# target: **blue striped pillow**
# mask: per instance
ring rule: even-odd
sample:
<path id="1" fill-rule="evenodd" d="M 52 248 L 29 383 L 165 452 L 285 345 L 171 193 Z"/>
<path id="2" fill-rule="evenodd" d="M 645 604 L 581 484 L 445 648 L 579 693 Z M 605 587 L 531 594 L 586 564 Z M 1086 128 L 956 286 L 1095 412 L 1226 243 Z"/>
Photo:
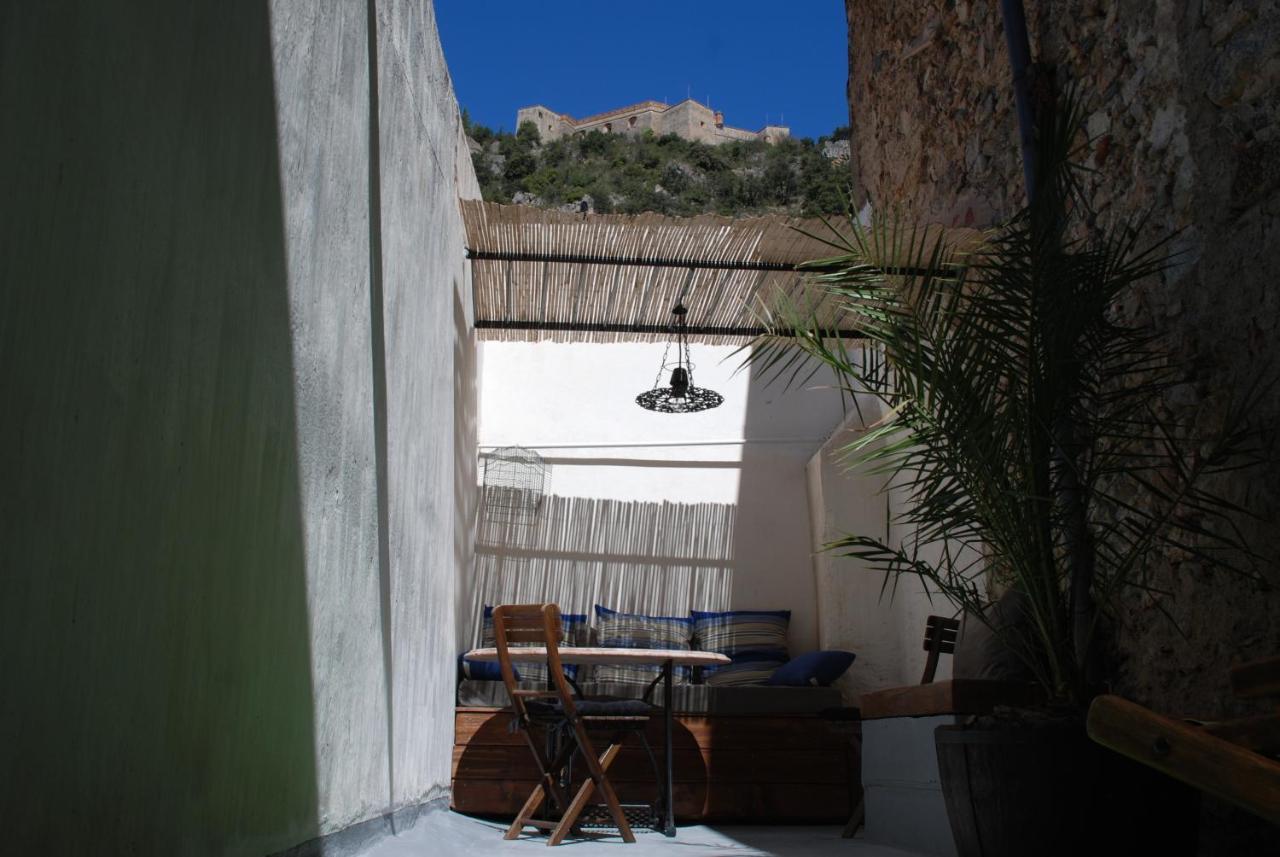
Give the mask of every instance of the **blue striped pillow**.
<path id="1" fill-rule="evenodd" d="M 731 664 L 710 669 L 705 678 L 705 684 L 713 686 L 754 685 L 765 685 L 780 667 L 784 666 L 785 661 L 779 660 L 776 655 L 765 653 L 747 652 L 735 656 Z"/>
<path id="2" fill-rule="evenodd" d="M 562 614 L 560 618 L 562 627 L 559 646 L 588 646 L 590 630 L 586 614 Z M 546 662 L 521 663 L 516 667 L 521 679 L 545 684 L 549 676 Z M 493 607 L 485 604 L 483 611 L 482 647 L 495 647 L 496 643 L 492 619 Z M 562 669 L 567 677 L 576 681 L 579 674 L 579 664 L 565 664 Z M 511 647 L 536 645 L 531 643 L 514 643 Z"/>
<path id="3" fill-rule="evenodd" d="M 599 643 L 603 647 L 626 648 L 691 650 L 692 619 L 685 617 L 659 617 L 621 613 L 596 604 L 597 632 Z M 647 685 L 659 675 L 659 665 L 598 665 L 593 672 L 593 681 Z M 689 683 L 690 667 L 677 665 L 673 671 L 673 684 Z"/>
<path id="4" fill-rule="evenodd" d="M 708 684 L 731 683 L 764 683 L 777 668 L 789 660 L 787 639 L 790 611 L 735 611 L 709 612 L 696 610 L 692 612 L 696 648 L 726 655 L 734 662 L 732 666 L 703 668 L 703 675 Z M 740 680 L 712 679 L 721 670 L 734 670 Z M 754 665 L 733 669 L 740 663 Z M 771 663 L 773 667 L 766 672 L 766 666 Z M 763 673 L 757 680 L 755 673 Z"/>

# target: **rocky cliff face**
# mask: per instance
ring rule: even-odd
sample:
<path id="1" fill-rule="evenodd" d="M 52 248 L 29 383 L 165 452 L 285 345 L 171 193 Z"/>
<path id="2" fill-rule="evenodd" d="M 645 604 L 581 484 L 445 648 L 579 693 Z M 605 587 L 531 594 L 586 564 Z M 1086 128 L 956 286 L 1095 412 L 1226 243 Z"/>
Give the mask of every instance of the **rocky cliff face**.
<path id="1" fill-rule="evenodd" d="M 1163 403 L 1171 412 L 1205 430 L 1218 424 L 1226 402 L 1266 368 L 1280 369 L 1280 292 L 1274 283 L 1280 260 L 1280 15 L 1274 1 L 1026 0 L 1034 60 L 1056 66 L 1056 85 L 1078 84 L 1089 105 L 1087 163 L 1096 169 L 1094 198 L 1102 218 L 1152 215 L 1145 228 L 1153 235 L 1180 229 L 1172 247 L 1181 260 L 1168 275 L 1139 289 L 1120 313 L 1157 324 L 1188 371 L 1186 382 Z M 1014 211 L 1025 197 L 1008 65 L 998 3 L 987 0 L 925 0 L 910 4 L 881 0 L 846 0 L 850 37 L 849 97 L 852 128 L 852 163 L 858 191 L 879 210 L 897 209 L 914 218 L 960 225 L 987 225 Z M 1181 554 L 1161 556 L 1160 583 L 1171 591 L 1170 610 L 1189 635 L 1184 641 L 1145 599 L 1135 599 L 1132 623 L 1120 637 L 1123 681 L 1119 691 L 1162 710 L 1181 712 L 1240 710 L 1231 700 L 1225 670 L 1236 661 L 1280 652 L 1280 578 L 1273 567 L 1267 583 L 1256 584 L 1211 573 Z M 1273 464 L 1223 485 L 1230 497 L 1249 500 L 1266 520 L 1243 525 L 1260 551 L 1280 561 L 1280 466 Z M 1280 411 L 1279 393 L 1257 415 L 1274 429 L 1268 441 L 1274 456 Z"/>

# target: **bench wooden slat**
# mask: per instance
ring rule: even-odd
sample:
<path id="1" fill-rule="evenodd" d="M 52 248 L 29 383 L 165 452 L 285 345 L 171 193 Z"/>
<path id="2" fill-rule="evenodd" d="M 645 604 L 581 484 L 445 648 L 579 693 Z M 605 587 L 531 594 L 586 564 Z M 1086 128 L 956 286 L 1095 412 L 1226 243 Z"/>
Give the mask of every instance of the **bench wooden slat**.
<path id="1" fill-rule="evenodd" d="M 718 747 L 674 750 L 674 779 L 679 782 L 772 783 L 824 783 L 836 785 L 849 783 L 848 761 L 841 752 L 817 749 L 724 750 Z M 526 748 L 493 746 L 454 746 L 452 756 L 454 777 L 474 780 L 537 779 L 538 770 Z M 638 744 L 628 740 L 617 760 L 608 772 L 613 782 L 632 780 L 653 783 L 654 775 L 648 756 Z"/>
<path id="2" fill-rule="evenodd" d="M 771 821 L 797 823 L 844 823 L 861 795 L 860 754 L 857 739 L 862 723 L 851 720 L 829 720 L 812 715 L 677 715 L 673 735 L 676 815 L 681 821 Z M 457 708 L 453 756 L 453 805 L 458 811 L 514 815 L 536 782 L 536 768 L 521 735 L 508 732 L 512 712 L 496 708 Z M 636 738 L 629 738 L 609 774 L 624 802 L 647 802 L 656 794 L 650 761 Z M 662 743 L 662 719 L 651 718 L 647 727 L 651 744 L 660 754 Z"/>
<path id="3" fill-rule="evenodd" d="M 954 679 L 940 682 L 893 688 L 863 694 L 858 700 L 864 720 L 892 717 L 914 717 L 950 714 L 987 714 L 997 705 L 1029 705 L 1042 701 L 1042 694 L 1035 685 L 1001 681 Z"/>
<path id="4" fill-rule="evenodd" d="M 1203 729 L 1210 734 L 1255 752 L 1267 754 L 1274 754 L 1280 752 L 1280 714 L 1269 714 L 1227 721 L 1209 722 L 1203 724 Z"/>
<path id="5" fill-rule="evenodd" d="M 1252 812 L 1274 824 L 1280 824 L 1280 764 L 1188 724 L 1165 717 L 1120 697 L 1107 695 L 1096 698 L 1090 706 L 1087 721 L 1088 734 L 1097 742 L 1193 786 Z"/>
<path id="6" fill-rule="evenodd" d="M 1280 657 L 1269 657 L 1236 666 L 1230 670 L 1230 679 L 1233 692 L 1237 697 L 1248 698 L 1267 696 L 1280 696 Z"/>
<path id="7" fill-rule="evenodd" d="M 724 749 L 782 748 L 842 750 L 861 730 L 858 721 L 833 721 L 810 715 L 711 715 L 675 714 L 674 739 L 675 749 L 691 749 L 700 746 L 713 746 Z M 524 745 L 523 737 L 508 730 L 511 717 L 510 710 L 495 708 L 457 708 L 455 722 L 455 745 Z M 647 733 L 653 746 L 662 747 L 662 718 L 651 718 Z"/>

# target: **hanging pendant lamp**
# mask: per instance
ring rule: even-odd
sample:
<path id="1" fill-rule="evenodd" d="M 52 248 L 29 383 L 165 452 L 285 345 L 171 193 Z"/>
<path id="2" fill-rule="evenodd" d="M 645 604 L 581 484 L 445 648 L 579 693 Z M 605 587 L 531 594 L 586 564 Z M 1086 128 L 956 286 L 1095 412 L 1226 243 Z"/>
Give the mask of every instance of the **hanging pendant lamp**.
<path id="1" fill-rule="evenodd" d="M 678 303 L 673 309 L 677 356 L 674 366 L 667 362 L 671 344 L 669 343 L 654 383 L 659 386 L 665 372 L 670 370 L 670 381 L 667 387 L 658 386 L 637 396 L 636 401 L 642 408 L 661 413 L 690 413 L 712 409 L 723 403 L 723 397 L 714 391 L 694 386 L 685 329 L 686 308 Z"/>

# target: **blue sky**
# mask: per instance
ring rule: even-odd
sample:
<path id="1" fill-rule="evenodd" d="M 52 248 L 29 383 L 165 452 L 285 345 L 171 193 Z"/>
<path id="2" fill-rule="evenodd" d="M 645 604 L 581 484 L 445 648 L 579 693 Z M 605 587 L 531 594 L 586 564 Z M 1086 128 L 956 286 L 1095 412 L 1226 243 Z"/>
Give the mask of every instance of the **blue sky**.
<path id="1" fill-rule="evenodd" d="M 629 3 L 616 0 L 434 0 L 441 38 L 458 99 L 474 120 L 491 127 L 513 130 L 517 108 L 537 103 L 579 117 L 649 99 L 674 103 L 688 96 L 723 111 L 728 125 L 757 130 L 767 122 L 785 121 L 795 136 L 817 137 L 849 123 L 845 92 L 847 73 L 847 35 L 843 0 L 683 0 L 641 0 Z"/>

